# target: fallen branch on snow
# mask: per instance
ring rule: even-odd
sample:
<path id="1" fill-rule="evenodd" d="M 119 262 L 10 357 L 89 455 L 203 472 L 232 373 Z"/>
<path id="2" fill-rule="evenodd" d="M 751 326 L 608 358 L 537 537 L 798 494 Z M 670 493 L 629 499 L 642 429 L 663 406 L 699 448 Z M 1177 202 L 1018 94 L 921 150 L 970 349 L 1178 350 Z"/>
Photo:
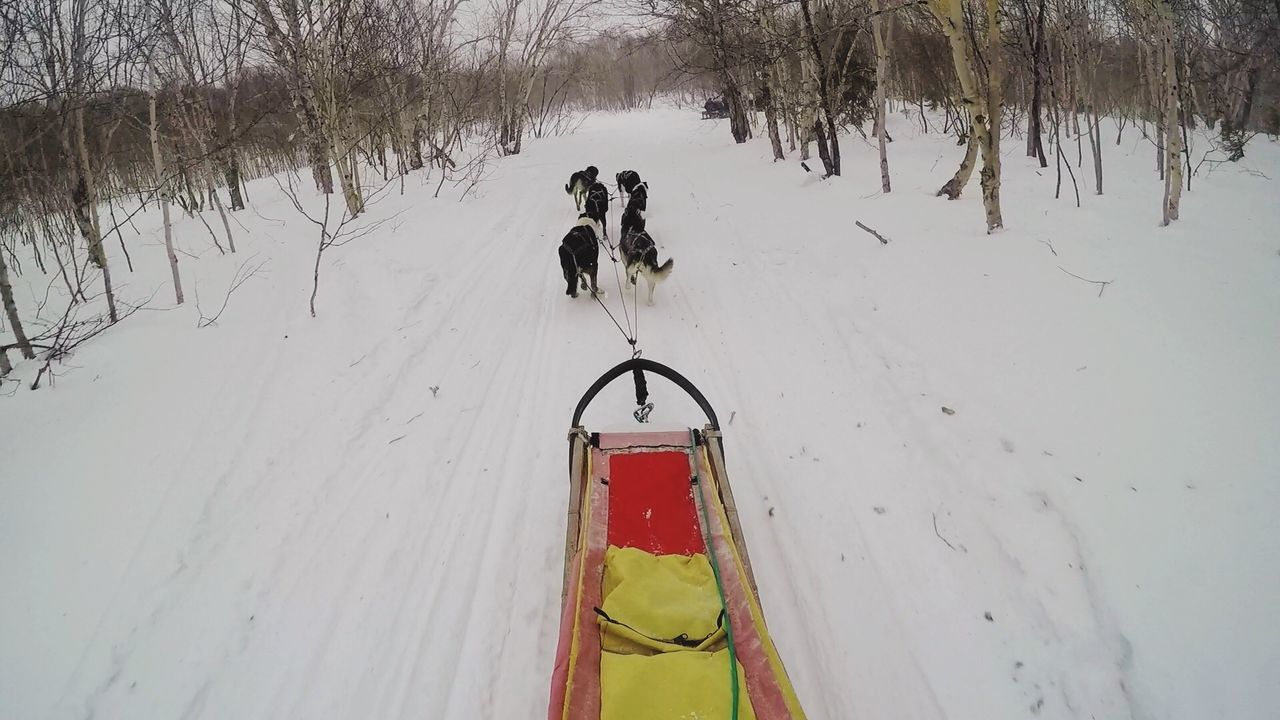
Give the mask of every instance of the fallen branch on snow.
<path id="1" fill-rule="evenodd" d="M 1101 281 L 1088 279 L 1066 270 L 1060 266 L 1057 265 L 1058 269 L 1069 275 L 1078 279 L 1089 283 L 1096 284 L 1100 286 L 1098 297 L 1101 297 L 1104 291 L 1106 286 L 1115 281 Z"/>
<path id="2" fill-rule="evenodd" d="M 938 529 L 936 512 L 932 514 L 933 520 L 933 528 L 937 537 L 953 551 L 958 551 L 956 547 L 945 538 L 941 534 Z"/>
<path id="3" fill-rule="evenodd" d="M 875 230 L 859 221 L 855 221 L 856 226 L 865 231 L 871 234 L 879 240 L 882 245 L 888 245 L 889 240 Z"/>

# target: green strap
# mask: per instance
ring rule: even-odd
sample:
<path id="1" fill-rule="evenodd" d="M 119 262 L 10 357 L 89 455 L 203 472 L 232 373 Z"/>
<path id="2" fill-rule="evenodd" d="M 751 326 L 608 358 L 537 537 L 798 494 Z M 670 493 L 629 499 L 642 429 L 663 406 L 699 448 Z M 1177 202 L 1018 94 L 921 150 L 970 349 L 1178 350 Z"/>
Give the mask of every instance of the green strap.
<path id="1" fill-rule="evenodd" d="M 731 699 L 732 705 L 731 720 L 738 720 L 739 714 L 739 697 L 740 693 L 734 639 L 731 620 L 717 559 L 711 540 L 711 533 L 707 511 L 707 499 L 702 484 L 695 474 L 694 481 L 699 486 L 699 495 L 702 501 L 700 507 L 702 518 L 704 541 L 715 578 L 724 616 L 731 678 Z"/>

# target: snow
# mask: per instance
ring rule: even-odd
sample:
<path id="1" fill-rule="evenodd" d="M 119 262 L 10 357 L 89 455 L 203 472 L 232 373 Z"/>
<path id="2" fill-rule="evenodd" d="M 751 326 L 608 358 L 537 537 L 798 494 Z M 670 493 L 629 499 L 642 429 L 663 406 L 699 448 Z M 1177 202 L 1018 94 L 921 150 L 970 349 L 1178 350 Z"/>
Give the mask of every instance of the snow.
<path id="1" fill-rule="evenodd" d="M 826 181 L 770 159 L 766 140 L 735 147 L 722 124 L 673 109 L 591 117 L 576 135 L 531 142 L 469 192 L 414 175 L 372 207 L 370 235 L 324 255 L 316 319 L 306 312 L 316 236 L 269 179 L 251 184 L 234 255 L 218 256 L 199 220 L 179 220 L 189 301 L 172 311 L 157 212 L 142 213 L 125 233 L 137 272 L 115 272 L 122 298 L 152 304 L 83 348 L 50 387 L 0 398 L 0 716 L 16 718 L 537 718 L 544 710 L 559 618 L 568 420 L 578 397 L 601 372 L 630 355 L 623 337 L 590 297 L 565 298 L 554 249 L 575 216 L 563 179 L 580 166 L 638 170 L 650 186 L 649 230 L 678 267 L 638 318 L 643 355 L 678 368 L 707 394 L 724 423 L 728 464 L 771 630 L 810 718 L 1270 718 L 1280 666 L 1280 537 L 1273 516 L 1280 503 L 1280 240 L 1280 147 L 1258 138 L 1244 163 L 1201 170 L 1174 226 L 1161 229 L 1152 147 L 1132 130 L 1106 153 L 1106 195 L 1053 200 L 1053 167 L 1039 171 L 1012 138 L 1005 143 L 1004 231 L 986 236 L 976 185 L 955 203 L 932 197 L 960 157 L 953 141 L 893 116 L 893 194 L 881 196 L 874 148 L 855 136 L 843 139 L 846 176 Z M 651 381 L 656 425 L 701 425 L 699 410 L 663 380 Z M 620 383 L 603 392 L 586 416 L 594 429 L 630 427 L 631 389 Z M 213 326 L 198 330 L 194 289 L 207 316 L 238 273 L 258 267 Z M 49 280 L 29 272 L 18 288 L 28 318 Z M 615 313 L 622 298 L 606 262 L 601 279 Z M 892 239 L 883 246 L 853 222 L 858 219 Z M 37 368 L 28 361 L 14 375 L 29 382 Z"/>

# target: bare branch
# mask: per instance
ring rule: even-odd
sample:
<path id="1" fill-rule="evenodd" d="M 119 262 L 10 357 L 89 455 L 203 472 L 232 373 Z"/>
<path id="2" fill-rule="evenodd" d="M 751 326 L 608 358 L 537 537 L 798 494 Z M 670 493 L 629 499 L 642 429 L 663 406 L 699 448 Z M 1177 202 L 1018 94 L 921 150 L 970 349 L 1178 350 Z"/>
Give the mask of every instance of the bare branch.
<path id="1" fill-rule="evenodd" d="M 1115 281 L 1101 281 L 1088 279 L 1066 270 L 1062 266 L 1057 266 L 1058 269 L 1071 276 L 1088 283 L 1099 285 L 1098 297 L 1101 297 L 1104 291 L 1106 286 Z"/>

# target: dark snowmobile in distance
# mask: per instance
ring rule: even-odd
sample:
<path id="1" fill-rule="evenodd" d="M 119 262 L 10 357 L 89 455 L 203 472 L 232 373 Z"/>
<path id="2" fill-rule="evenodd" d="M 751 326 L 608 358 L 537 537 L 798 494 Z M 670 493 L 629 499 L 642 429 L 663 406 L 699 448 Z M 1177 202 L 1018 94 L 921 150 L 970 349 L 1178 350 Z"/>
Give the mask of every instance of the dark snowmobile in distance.
<path id="1" fill-rule="evenodd" d="M 702 115 L 702 119 L 707 119 L 728 118 L 728 109 L 727 104 L 722 98 L 710 98 L 704 104 L 704 109 Z"/>

